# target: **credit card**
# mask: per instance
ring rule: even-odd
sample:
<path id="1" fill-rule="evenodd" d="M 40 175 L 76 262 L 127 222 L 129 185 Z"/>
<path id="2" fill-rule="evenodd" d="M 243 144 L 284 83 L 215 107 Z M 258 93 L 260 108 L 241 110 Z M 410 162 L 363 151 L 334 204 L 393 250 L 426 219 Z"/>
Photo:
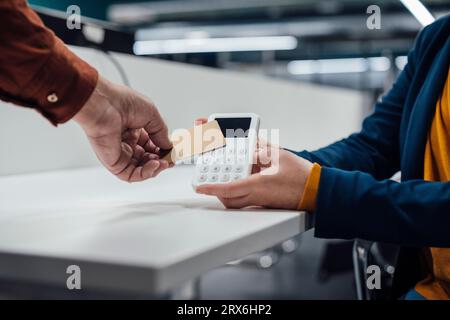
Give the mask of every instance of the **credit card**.
<path id="1" fill-rule="evenodd" d="M 197 125 L 189 129 L 177 129 L 172 133 L 170 138 L 174 147 L 170 150 L 162 151 L 163 156 L 160 158 L 171 163 L 175 163 L 183 160 L 190 159 L 203 153 L 216 149 L 224 147 L 226 144 L 225 137 L 224 137 L 217 121 L 215 120 L 201 125 Z"/>

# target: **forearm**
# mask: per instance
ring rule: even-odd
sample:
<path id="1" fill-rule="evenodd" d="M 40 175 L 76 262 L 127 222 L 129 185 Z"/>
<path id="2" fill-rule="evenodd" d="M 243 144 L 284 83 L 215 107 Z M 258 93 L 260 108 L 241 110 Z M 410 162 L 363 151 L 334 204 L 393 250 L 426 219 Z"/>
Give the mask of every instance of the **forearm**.
<path id="1" fill-rule="evenodd" d="M 450 223 L 450 182 L 445 183 L 416 180 L 399 183 L 391 180 L 378 181 L 369 175 L 359 172 L 350 172 L 323 167 L 321 171 L 320 183 L 317 198 L 317 206 L 315 212 L 315 220 L 316 236 L 328 238 L 340 238 L 349 239 L 356 238 L 415 246 L 425 246 L 450 247 L 450 235 L 448 231 Z"/>
<path id="2" fill-rule="evenodd" d="M 375 114 L 365 121 L 365 127 L 360 133 L 354 134 L 345 139 L 341 140 L 323 148 L 311 152 L 307 151 L 294 152 L 299 156 L 304 158 L 312 162 L 316 162 L 322 166 L 350 171 L 360 171 L 371 174 L 378 180 L 388 179 L 399 170 L 400 162 L 398 148 L 398 144 L 397 129 L 392 136 L 388 135 L 389 131 L 385 129 L 385 136 L 372 137 L 371 134 L 377 129 L 373 128 L 373 122 L 378 122 L 377 118 L 381 118 L 382 116 Z M 391 120 L 396 127 L 400 123 L 400 119 Z"/>
<path id="3" fill-rule="evenodd" d="M 54 124 L 62 123 L 73 117 L 81 108 L 89 98 L 95 87 L 98 77 L 97 71 L 75 55 L 47 28 L 43 24 L 39 17 L 29 8 L 24 0 L 15 0 L 11 1 L 0 1 L 0 99 L 19 105 L 36 109 Z"/>

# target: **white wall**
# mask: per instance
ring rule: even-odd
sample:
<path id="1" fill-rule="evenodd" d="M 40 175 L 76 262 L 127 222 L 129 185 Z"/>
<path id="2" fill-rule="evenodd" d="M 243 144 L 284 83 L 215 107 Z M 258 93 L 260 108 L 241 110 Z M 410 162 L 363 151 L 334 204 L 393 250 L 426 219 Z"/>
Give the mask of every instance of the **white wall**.
<path id="1" fill-rule="evenodd" d="M 125 55 L 115 55 L 124 66 L 130 80 L 131 86 L 149 96 L 156 103 L 171 129 L 191 126 L 197 116 L 206 116 L 214 112 L 254 112 L 261 115 L 261 128 L 279 128 L 281 145 L 295 149 L 318 148 L 361 128 L 363 96 L 358 92 L 299 83 L 294 83 L 239 73 L 193 66 Z M 0 175 L 85 166 L 96 165 L 97 161 L 92 153 L 82 132 L 73 122 L 55 128 L 37 113 L 24 108 L 19 108 L 0 102 Z M 87 49 L 74 48 L 75 52 L 97 68 L 104 76 L 120 83 L 118 72 L 104 54 Z"/>

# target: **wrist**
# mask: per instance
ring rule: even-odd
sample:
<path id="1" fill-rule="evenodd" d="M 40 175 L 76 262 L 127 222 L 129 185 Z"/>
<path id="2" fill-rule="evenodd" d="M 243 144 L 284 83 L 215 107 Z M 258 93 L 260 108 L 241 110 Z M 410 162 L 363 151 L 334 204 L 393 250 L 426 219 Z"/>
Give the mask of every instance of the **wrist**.
<path id="1" fill-rule="evenodd" d="M 111 83 L 103 77 L 99 76 L 96 86 L 90 97 L 80 110 L 72 119 L 79 124 L 85 131 L 89 131 L 94 128 L 98 126 L 98 125 L 112 107 L 112 103 L 109 101 L 112 99 L 113 93 L 112 83 Z"/>
<path id="2" fill-rule="evenodd" d="M 299 204 L 297 210 L 303 210 L 311 212 L 314 212 L 316 208 L 317 197 L 320 181 L 321 171 L 321 167 L 318 163 L 313 163 L 310 168 L 309 173 L 306 177 L 303 191 L 300 198 Z"/>

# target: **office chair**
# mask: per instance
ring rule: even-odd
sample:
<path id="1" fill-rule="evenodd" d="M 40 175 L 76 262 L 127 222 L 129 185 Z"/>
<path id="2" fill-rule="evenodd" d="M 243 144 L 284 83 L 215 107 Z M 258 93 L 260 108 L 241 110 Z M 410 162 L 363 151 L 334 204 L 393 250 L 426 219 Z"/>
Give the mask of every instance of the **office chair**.
<path id="1" fill-rule="evenodd" d="M 355 239 L 353 247 L 353 260 L 357 299 L 360 300 L 386 300 L 394 298 L 392 290 L 395 268 L 399 250 L 399 247 L 394 245 L 368 241 L 360 239 Z M 371 265 L 376 265 L 380 267 L 381 273 L 381 289 L 369 289 L 367 285 L 369 274 L 367 274 L 367 268 Z"/>
<path id="2" fill-rule="evenodd" d="M 353 241 L 343 240 L 334 240 L 332 241 L 327 241 L 324 247 L 321 255 L 318 273 L 318 280 L 323 283 L 328 281 L 332 278 L 336 276 L 344 274 L 353 272 L 354 267 L 353 266 L 352 259 Z"/>
<path id="3" fill-rule="evenodd" d="M 357 295 L 358 300 L 372 300 L 376 299 L 385 300 L 394 298 L 392 289 L 395 267 L 397 260 L 400 247 L 395 245 L 373 242 L 360 239 L 355 239 L 353 249 L 353 261 L 355 278 Z M 376 289 L 368 290 L 367 283 L 368 275 L 366 271 L 368 266 L 373 264 L 378 265 L 381 270 L 381 289 Z M 399 182 L 401 181 L 401 172 L 399 171 L 393 175 L 390 179 Z"/>

